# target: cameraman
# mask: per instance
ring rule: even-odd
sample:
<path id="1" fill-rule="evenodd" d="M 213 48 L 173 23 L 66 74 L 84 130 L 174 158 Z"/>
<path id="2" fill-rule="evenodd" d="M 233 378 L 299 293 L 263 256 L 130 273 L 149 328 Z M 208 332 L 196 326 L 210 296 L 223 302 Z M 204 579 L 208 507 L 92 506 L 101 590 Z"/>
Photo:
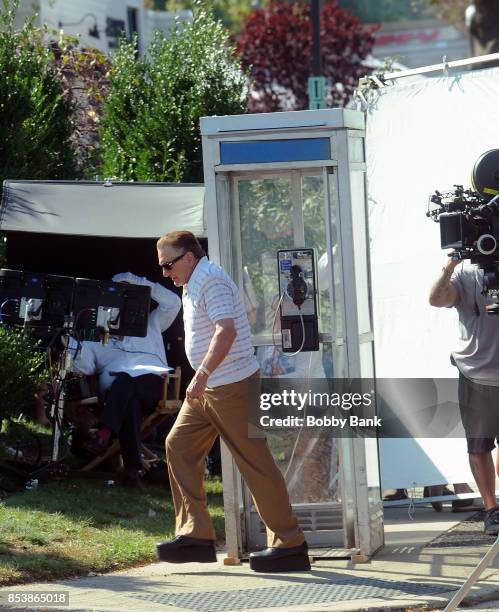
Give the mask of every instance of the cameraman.
<path id="1" fill-rule="evenodd" d="M 459 368 L 459 405 L 467 442 L 470 466 L 475 480 L 484 502 L 485 513 L 484 520 L 484 533 L 496 535 L 499 533 L 499 510 L 495 495 L 495 483 L 496 473 L 492 457 L 492 451 L 495 446 L 494 438 L 499 435 L 499 423 L 497 417 L 497 405 L 499 401 L 499 319 L 486 313 L 486 306 L 492 302 L 482 291 L 483 283 L 483 270 L 476 265 L 459 261 L 452 252 L 431 290 L 429 298 L 430 305 L 437 307 L 455 307 L 459 315 L 460 341 L 459 350 L 452 352 L 452 362 Z M 499 461 L 497 467 L 499 474 Z"/>

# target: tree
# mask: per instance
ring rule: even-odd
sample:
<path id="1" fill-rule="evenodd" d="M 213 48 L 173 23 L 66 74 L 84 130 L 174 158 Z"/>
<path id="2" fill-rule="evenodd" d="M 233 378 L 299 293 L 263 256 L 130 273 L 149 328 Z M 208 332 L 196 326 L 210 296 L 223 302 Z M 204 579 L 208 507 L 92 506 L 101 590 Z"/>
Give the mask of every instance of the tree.
<path id="1" fill-rule="evenodd" d="M 255 4 L 254 0 L 211 0 L 205 3 L 211 10 L 214 17 L 219 20 L 229 29 L 234 36 L 241 32 L 245 18 L 250 14 Z M 145 0 L 145 8 L 156 10 L 178 11 L 181 10 L 192 10 L 196 4 L 196 0 Z M 266 0 L 258 2 L 259 7 L 266 4 Z"/>
<path id="2" fill-rule="evenodd" d="M 103 157 L 103 171 L 106 176 L 116 176 L 123 180 L 201 182 L 203 178 L 201 142 L 199 121 L 202 116 L 240 113 L 245 111 L 247 95 L 246 80 L 238 62 L 232 56 L 233 50 L 229 44 L 228 36 L 221 24 L 214 20 L 207 9 L 199 8 L 195 14 L 193 23 L 178 27 L 166 38 L 158 32 L 148 52 L 142 59 L 138 59 L 136 40 L 129 43 L 122 40 L 110 74 L 110 90 L 106 101 L 101 133 Z"/>
<path id="3" fill-rule="evenodd" d="M 472 2 L 472 0 L 426 0 L 427 4 L 431 8 L 434 15 L 446 22 L 450 23 L 461 30 L 465 30 L 465 12 L 467 8 Z"/>
<path id="4" fill-rule="evenodd" d="M 2 1 L 0 12 L 0 188 L 4 179 L 58 179 L 74 177 L 76 171 L 74 151 L 70 141 L 72 129 L 71 115 L 72 111 L 71 103 L 65 98 L 62 84 L 51 65 L 51 53 L 44 45 L 40 35 L 29 22 L 25 22 L 21 31 L 15 32 L 13 24 L 18 2 Z"/>
<path id="5" fill-rule="evenodd" d="M 470 31 L 472 35 L 478 42 L 480 46 L 480 52 L 483 54 L 499 53 L 499 4 L 494 0 L 474 0 L 475 12 L 471 24 Z"/>
<path id="6" fill-rule="evenodd" d="M 312 73 L 312 28 L 310 16 L 310 2 L 303 0 L 293 3 L 277 0 L 272 0 L 268 8 L 255 10 L 246 22 L 238 46 L 243 67 L 251 70 L 253 82 L 253 95 L 249 106 L 251 112 L 264 112 L 305 109 L 308 105 L 307 82 Z M 354 15 L 338 6 L 337 0 L 326 0 L 321 13 L 321 34 L 323 73 L 328 83 L 328 106 L 343 106 L 352 94 L 360 77 L 368 71 L 362 66 L 362 61 L 372 49 L 376 26 L 363 27 Z"/>
<path id="7" fill-rule="evenodd" d="M 474 8 L 474 12 L 470 26 L 470 33 L 478 44 L 477 54 L 487 54 L 499 52 L 499 3 L 495 0 L 427 0 L 428 5 L 433 8 L 437 16 L 463 30 L 465 29 L 465 14 L 466 10 L 470 5 Z"/>
<path id="8" fill-rule="evenodd" d="M 371 0 L 340 0 L 339 4 L 343 8 L 351 9 L 353 13 L 357 16 L 362 23 L 375 23 L 411 20 L 418 19 L 429 15 L 425 0 L 378 0 L 374 2 Z"/>

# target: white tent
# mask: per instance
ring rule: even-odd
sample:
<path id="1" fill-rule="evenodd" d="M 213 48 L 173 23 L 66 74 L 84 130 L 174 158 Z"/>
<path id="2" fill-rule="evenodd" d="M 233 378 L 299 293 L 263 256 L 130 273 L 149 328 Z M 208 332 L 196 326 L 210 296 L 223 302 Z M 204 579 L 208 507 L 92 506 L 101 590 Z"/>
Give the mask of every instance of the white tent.
<path id="1" fill-rule="evenodd" d="M 409 82 L 402 78 L 372 92 L 369 97 L 366 134 L 368 177 L 370 242 L 376 361 L 376 375 L 380 378 L 436 378 L 457 377 L 457 370 L 450 365 L 449 356 L 458 339 L 457 316 L 453 310 L 432 308 L 427 301 L 430 287 L 444 264 L 446 256 L 440 249 L 439 226 L 425 216 L 429 196 L 436 190 L 451 190 L 456 183 L 470 188 L 471 171 L 476 160 L 484 151 L 499 147 L 499 68 L 441 73 L 430 78 Z M 464 439 L 436 440 L 381 440 L 380 450 L 383 487 L 406 487 L 453 482 L 472 481 L 467 462 L 466 445 Z"/>

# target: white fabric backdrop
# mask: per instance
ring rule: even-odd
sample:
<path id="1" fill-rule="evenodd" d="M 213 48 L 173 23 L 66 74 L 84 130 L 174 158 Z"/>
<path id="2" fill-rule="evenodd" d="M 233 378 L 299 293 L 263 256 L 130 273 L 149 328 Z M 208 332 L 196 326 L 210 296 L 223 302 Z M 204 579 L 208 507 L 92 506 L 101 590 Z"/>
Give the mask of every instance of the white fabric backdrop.
<path id="1" fill-rule="evenodd" d="M 443 192 L 457 184 L 471 187 L 471 172 L 476 159 L 487 150 L 499 147 L 499 68 L 454 74 L 449 77 L 433 77 L 406 84 L 403 79 L 372 94 L 368 113 L 366 142 L 367 154 L 371 264 L 377 377 L 455 377 L 458 371 L 450 365 L 449 354 L 457 340 L 457 317 L 453 309 L 438 309 L 428 306 L 428 293 L 446 258 L 439 246 L 439 226 L 426 217 L 428 196 L 436 189 Z M 400 440 L 381 440 L 380 451 L 382 484 L 385 488 L 472 481 L 464 440 Z"/>

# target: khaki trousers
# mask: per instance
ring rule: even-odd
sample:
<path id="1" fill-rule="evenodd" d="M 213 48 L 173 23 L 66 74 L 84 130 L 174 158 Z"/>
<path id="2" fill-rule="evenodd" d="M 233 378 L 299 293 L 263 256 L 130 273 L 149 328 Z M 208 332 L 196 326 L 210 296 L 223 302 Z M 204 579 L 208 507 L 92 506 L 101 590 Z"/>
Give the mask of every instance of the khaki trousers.
<path id="1" fill-rule="evenodd" d="M 201 399 L 192 403 L 184 402 L 175 423 L 166 440 L 166 450 L 170 482 L 176 516 L 176 534 L 199 538 L 215 540 L 215 533 L 206 506 L 206 496 L 203 485 L 205 459 L 219 433 L 233 455 L 238 468 L 251 492 L 257 509 L 267 528 L 267 542 L 270 547 L 291 547 L 300 545 L 305 539 L 292 512 L 284 478 L 275 463 L 264 437 L 248 438 L 249 380 L 259 375 L 256 374 L 241 381 L 214 388 L 207 388 Z"/>

